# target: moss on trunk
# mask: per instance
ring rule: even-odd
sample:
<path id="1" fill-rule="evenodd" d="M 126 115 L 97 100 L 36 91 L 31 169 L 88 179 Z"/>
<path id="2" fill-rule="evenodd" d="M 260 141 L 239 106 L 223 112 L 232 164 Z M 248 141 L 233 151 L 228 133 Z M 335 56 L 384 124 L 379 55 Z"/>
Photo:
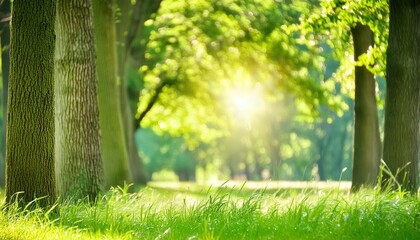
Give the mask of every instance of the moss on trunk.
<path id="1" fill-rule="evenodd" d="M 53 204 L 56 198 L 56 190 L 54 172 L 54 46 L 55 39 L 54 27 L 56 8 L 56 1 L 29 1 L 15 0 L 12 11 L 13 19 L 11 25 L 11 41 L 10 60 L 11 60 L 8 105 L 8 122 L 6 156 L 6 201 L 11 204 L 17 196 L 24 205 L 39 197 L 44 197 L 38 202 L 42 206 Z"/>

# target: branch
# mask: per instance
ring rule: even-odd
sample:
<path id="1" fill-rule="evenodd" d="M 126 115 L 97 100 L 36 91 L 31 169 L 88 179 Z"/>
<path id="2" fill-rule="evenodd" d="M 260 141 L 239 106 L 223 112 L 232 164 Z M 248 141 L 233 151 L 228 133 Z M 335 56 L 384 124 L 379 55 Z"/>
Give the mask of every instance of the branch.
<path id="1" fill-rule="evenodd" d="M 167 81 L 162 81 L 156 88 L 153 95 L 150 100 L 145 109 L 141 112 L 137 122 L 139 127 L 140 125 L 141 127 L 141 122 L 150 111 L 153 107 L 157 101 L 161 92 L 162 92 L 164 87 L 170 83 Z"/>
<path id="2" fill-rule="evenodd" d="M 0 23 L 9 22 L 10 22 L 11 18 L 11 17 L 10 13 L 6 14 L 0 13 Z"/>
<path id="3" fill-rule="evenodd" d="M 125 44 L 127 54 L 130 50 L 132 44 L 138 33 L 143 31 L 145 21 L 150 18 L 153 14 L 157 12 L 161 4 L 162 0 L 137 0 L 133 8 L 132 16 L 128 30 Z"/>
<path id="4" fill-rule="evenodd" d="M 11 19 L 11 5 L 10 0 L 5 0 L 7 1 L 0 0 L 0 23 L 9 22 Z"/>

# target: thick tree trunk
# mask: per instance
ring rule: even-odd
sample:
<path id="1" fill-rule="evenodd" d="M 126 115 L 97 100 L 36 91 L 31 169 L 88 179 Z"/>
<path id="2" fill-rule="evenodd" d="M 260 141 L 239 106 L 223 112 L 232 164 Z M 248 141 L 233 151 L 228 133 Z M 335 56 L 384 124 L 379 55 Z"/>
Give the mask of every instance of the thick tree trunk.
<path id="1" fill-rule="evenodd" d="M 24 206 L 38 197 L 45 197 L 38 201 L 41 206 L 47 206 L 54 203 L 56 199 L 56 189 L 54 173 L 54 62 L 54 44 L 55 40 L 54 27 L 56 11 L 56 1 L 32 1 L 14 0 L 12 12 L 13 18 L 11 29 L 11 46 L 10 57 L 11 63 L 10 74 L 8 108 L 8 122 L 6 156 L 6 202 L 12 203 L 17 196 Z"/>
<path id="2" fill-rule="evenodd" d="M 357 190 L 363 186 L 372 186 L 376 185 L 380 165 L 381 151 L 381 145 L 379 131 L 378 116 L 375 92 L 375 82 L 374 75 L 364 66 L 355 66 L 355 105 L 354 109 L 355 113 L 354 140 L 353 170 L 352 181 L 352 189 Z M 351 29 L 354 45 L 354 56 L 356 62 L 359 56 L 367 52 L 369 47 L 373 46 L 373 33 L 369 27 L 359 23 Z"/>
<path id="3" fill-rule="evenodd" d="M 0 7 L 0 18 L 1 44 L 1 52 L 2 74 L 2 80 L 3 86 L 2 93 L 3 95 L 2 100 L 3 124 L 2 128 L 3 132 L 2 139 L 0 163 L 0 187 L 5 187 L 5 168 L 6 136 L 7 114 L 8 83 L 9 81 L 10 55 L 9 47 L 10 41 L 10 12 L 11 14 L 10 0 L 4 0 Z"/>
<path id="4" fill-rule="evenodd" d="M 387 89 L 385 111 L 384 148 L 383 157 L 385 162 L 396 179 L 404 190 L 417 191 L 418 165 L 420 142 L 420 44 L 420 29 L 416 27 L 420 20 L 420 4 L 414 1 L 408 0 L 390 0 L 390 27 L 387 54 Z M 392 179 L 389 175 L 385 174 L 385 180 Z"/>
<path id="5" fill-rule="evenodd" d="M 100 145 L 98 100 L 97 99 L 97 85 L 95 61 L 95 46 L 92 19 L 92 7 L 90 1 L 78 0 L 59 0 L 58 5 L 56 30 L 57 34 L 55 79 L 56 81 L 56 164 L 58 188 L 61 199 L 89 197 L 93 201 L 101 191 L 103 179 L 103 170 Z"/>
<path id="6" fill-rule="evenodd" d="M 116 43 L 116 36 L 115 32 L 113 0 L 93 0 L 94 20 L 94 26 L 96 42 L 97 55 L 96 64 L 97 62 L 99 104 L 101 136 L 105 183 L 108 187 L 120 185 L 131 182 L 131 178 L 128 169 L 128 158 L 122 122 L 120 99 L 120 90 L 117 81 L 117 66 Z"/>

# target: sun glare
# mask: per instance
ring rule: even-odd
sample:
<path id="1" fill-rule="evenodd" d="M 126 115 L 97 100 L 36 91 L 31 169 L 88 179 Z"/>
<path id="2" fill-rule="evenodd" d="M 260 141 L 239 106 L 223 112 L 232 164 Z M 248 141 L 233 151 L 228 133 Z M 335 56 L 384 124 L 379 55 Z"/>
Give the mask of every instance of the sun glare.
<path id="1" fill-rule="evenodd" d="M 228 106 L 235 117 L 245 120 L 252 118 L 263 110 L 263 96 L 261 92 L 260 92 L 258 88 L 231 88 L 227 93 Z"/>
<path id="2" fill-rule="evenodd" d="M 253 108 L 253 102 L 250 98 L 249 94 L 248 94 L 241 92 L 233 92 L 231 98 L 231 103 L 236 111 L 240 113 L 246 114 L 250 112 Z"/>
<path id="3" fill-rule="evenodd" d="M 224 82 L 227 83 L 224 88 L 226 89 L 224 98 L 226 109 L 231 116 L 235 118 L 237 122 L 241 122 L 250 128 L 255 122 L 253 121 L 265 111 L 265 95 L 264 90 L 261 84 L 256 80 L 252 78 L 247 70 L 240 68 L 236 72 L 232 79 L 228 79 Z"/>

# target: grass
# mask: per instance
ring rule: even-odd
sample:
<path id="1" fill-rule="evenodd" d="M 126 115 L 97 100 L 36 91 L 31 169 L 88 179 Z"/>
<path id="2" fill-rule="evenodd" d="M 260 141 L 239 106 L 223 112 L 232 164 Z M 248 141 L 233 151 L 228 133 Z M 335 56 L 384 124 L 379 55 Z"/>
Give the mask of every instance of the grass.
<path id="1" fill-rule="evenodd" d="M 135 193 L 128 193 L 127 187 L 112 189 L 95 204 L 91 205 L 82 202 L 74 203 L 66 203 L 59 206 L 59 215 L 51 211 L 46 212 L 39 210 L 18 210 L 12 206 L 8 212 L 3 211 L 0 215 L 0 239 L 187 239 L 191 240 L 196 239 L 420 239 L 420 201 L 415 197 L 399 192 L 380 193 L 374 190 L 363 190 L 356 194 L 349 194 L 347 189 L 337 186 L 319 188 L 313 184 L 303 188 L 277 188 L 266 183 L 255 186 L 251 183 L 244 184 L 228 182 L 217 187 L 194 184 L 169 184 L 153 183 Z"/>

